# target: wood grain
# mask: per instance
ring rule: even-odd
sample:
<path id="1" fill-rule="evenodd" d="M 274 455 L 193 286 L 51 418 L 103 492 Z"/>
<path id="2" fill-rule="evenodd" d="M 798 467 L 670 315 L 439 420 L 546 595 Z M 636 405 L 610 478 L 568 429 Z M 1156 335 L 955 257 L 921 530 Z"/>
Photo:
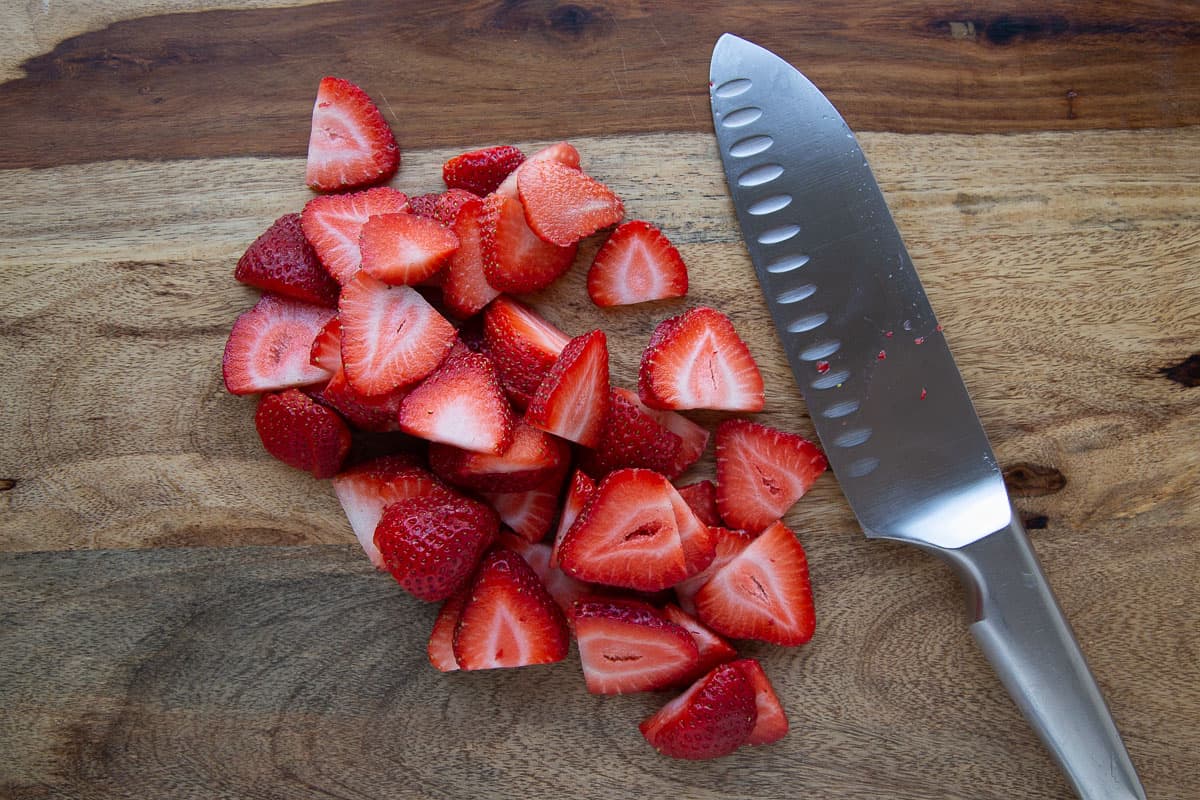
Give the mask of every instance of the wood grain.
<path id="1" fill-rule="evenodd" d="M 54 16 L 61 33 L 54 47 L 21 63 L 25 77 L 0 85 L 0 168 L 56 165 L 126 158 L 147 159 L 304 154 L 314 89 L 323 74 L 333 73 L 360 83 L 379 101 L 404 148 L 652 131 L 709 130 L 706 78 L 712 43 L 726 30 L 750 37 L 795 62 L 826 91 L 856 130 L 977 132 L 1159 127 L 1200 124 L 1200 5 L 1161 0 L 1080 4 L 1066 0 L 1008 2 L 1003 10 L 907 0 L 882 5 L 872 0 L 819 0 L 803 6 L 782 0 L 746 6 L 712 0 L 645 4 L 612 0 L 584 3 L 547 1 L 404 4 L 361 1 L 284 7 L 232 8 L 217 2 L 211 11 L 135 16 L 80 34 L 76 15 Z M 48 30 L 39 29 L 39 42 L 55 39 Z M 112 16 L 92 11 L 98 23 Z"/>

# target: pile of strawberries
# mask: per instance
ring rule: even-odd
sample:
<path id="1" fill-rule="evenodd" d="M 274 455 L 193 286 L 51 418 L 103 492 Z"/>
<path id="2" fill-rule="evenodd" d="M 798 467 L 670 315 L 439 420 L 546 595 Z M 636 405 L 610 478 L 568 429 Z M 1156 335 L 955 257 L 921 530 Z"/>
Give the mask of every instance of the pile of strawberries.
<path id="1" fill-rule="evenodd" d="M 222 362 L 225 384 L 232 394 L 261 394 L 254 421 L 268 453 L 331 483 L 367 556 L 416 598 L 442 604 L 428 642 L 429 661 L 441 671 L 513 667 L 561 661 L 575 638 L 588 691 L 604 695 L 688 687 L 640 726 L 645 738 L 662 753 L 681 758 L 710 758 L 783 737 L 788 720 L 758 661 L 740 658 L 728 639 L 754 639 L 785 646 L 801 645 L 813 636 L 814 612 L 804 549 L 780 519 L 827 466 L 820 449 L 801 437 L 730 415 L 715 429 L 716 481 L 673 484 L 706 450 L 711 432 L 678 412 L 691 408 L 756 413 L 765 404 L 758 366 L 727 316 L 700 306 L 660 322 L 651 334 L 641 360 L 636 391 L 610 384 L 609 355 L 603 330 L 568 335 L 512 296 L 544 289 L 573 265 L 579 240 L 616 224 L 588 269 L 588 293 L 597 305 L 615 306 L 686 295 L 687 269 L 677 250 L 654 225 L 624 219 L 622 200 L 581 168 L 578 150 L 563 142 L 528 156 L 507 145 L 465 153 L 444 163 L 445 192 L 411 197 L 386 185 L 399 167 L 399 148 L 380 113 L 361 88 L 327 77 L 317 93 L 309 149 L 306 182 L 319 193 L 301 212 L 279 218 L 240 258 L 234 277 L 265 292 L 233 325 Z M 403 451 L 347 466 L 355 431 L 408 433 Z"/>

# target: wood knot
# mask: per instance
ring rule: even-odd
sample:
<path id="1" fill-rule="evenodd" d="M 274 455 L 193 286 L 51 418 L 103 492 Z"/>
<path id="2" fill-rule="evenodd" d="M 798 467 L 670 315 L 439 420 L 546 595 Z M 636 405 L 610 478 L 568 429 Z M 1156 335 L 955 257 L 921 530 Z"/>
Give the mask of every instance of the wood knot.
<path id="1" fill-rule="evenodd" d="M 1039 530 L 1048 528 L 1049 517 L 1044 514 L 1030 514 L 1022 516 L 1022 521 L 1023 527 L 1027 530 Z"/>
<path id="2" fill-rule="evenodd" d="M 507 32 L 543 31 L 561 39 L 569 39 L 576 42 L 585 39 L 602 37 L 613 28 L 612 14 L 603 7 L 587 7 L 572 3 L 556 4 L 530 1 L 505 3 L 493 16 L 491 22 L 494 28 Z"/>
<path id="3" fill-rule="evenodd" d="M 1056 16 L 1041 17 L 1002 15 L 986 23 L 983 34 L 992 45 L 1005 46 L 1020 40 L 1031 41 L 1045 38 L 1061 36 L 1069 31 L 1070 26 L 1067 18 Z"/>
<path id="4" fill-rule="evenodd" d="M 1170 380 L 1188 388 L 1193 388 L 1200 385 L 1200 354 L 1193 354 L 1183 361 L 1167 367 L 1160 368 L 1158 372 Z"/>
<path id="5" fill-rule="evenodd" d="M 1060 471 L 1054 468 L 1028 462 L 1021 462 L 1004 469 L 1003 475 L 1006 486 L 1012 495 L 1022 497 L 1037 497 L 1052 494 L 1062 490 L 1066 484 L 1066 478 Z"/>
<path id="6" fill-rule="evenodd" d="M 17 479 L 5 478 L 0 480 L 0 491 L 7 491 L 11 490 L 16 487 Z"/>

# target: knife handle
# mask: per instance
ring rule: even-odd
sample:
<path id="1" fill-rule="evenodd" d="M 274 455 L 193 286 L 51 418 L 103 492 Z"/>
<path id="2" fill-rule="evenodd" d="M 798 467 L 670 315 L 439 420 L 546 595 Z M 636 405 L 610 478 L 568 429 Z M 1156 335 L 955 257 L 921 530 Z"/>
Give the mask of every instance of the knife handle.
<path id="1" fill-rule="evenodd" d="M 1070 627 L 1049 586 L 1015 511 L 1009 526 L 961 548 L 938 550 L 938 554 L 950 562 L 966 587 L 973 620 L 970 630 L 1007 690 L 1083 800 L 1145 800 L 1144 791 L 1103 698 Z"/>

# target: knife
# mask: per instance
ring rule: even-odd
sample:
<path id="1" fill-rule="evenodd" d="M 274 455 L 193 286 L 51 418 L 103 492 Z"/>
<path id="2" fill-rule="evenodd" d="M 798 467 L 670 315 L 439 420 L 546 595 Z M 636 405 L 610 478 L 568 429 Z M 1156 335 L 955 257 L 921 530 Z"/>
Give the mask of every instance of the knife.
<path id="1" fill-rule="evenodd" d="M 909 542 L 946 560 L 966 585 L 972 634 L 1014 700 L 1083 800 L 1145 799 L 1144 791 L 1097 685 L 1011 505 L 996 460 L 897 228 L 855 136 L 829 101 L 806 77 L 772 52 L 727 33 L 716 42 L 710 69 L 710 93 L 716 138 L 740 227 L 778 334 L 838 482 L 867 536 Z"/>

